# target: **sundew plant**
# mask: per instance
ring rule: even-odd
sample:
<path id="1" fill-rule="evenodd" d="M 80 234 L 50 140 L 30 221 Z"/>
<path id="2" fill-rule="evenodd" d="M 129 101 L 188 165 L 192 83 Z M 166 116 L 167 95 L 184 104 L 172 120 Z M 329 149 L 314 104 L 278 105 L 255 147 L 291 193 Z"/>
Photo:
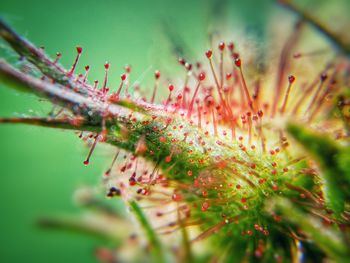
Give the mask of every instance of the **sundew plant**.
<path id="1" fill-rule="evenodd" d="M 203 48 L 199 48 L 186 41 L 170 21 L 160 22 L 163 34 L 171 49 L 173 61 L 159 52 L 157 60 L 165 59 L 166 70 L 153 68 L 144 72 L 153 80 L 144 82 L 132 72 L 137 65 L 117 65 L 109 62 L 80 65 L 86 51 L 82 44 L 71 48 L 77 50 L 71 64 L 61 63 L 64 56 L 59 50 L 54 57 L 47 54 L 60 49 L 60 44 L 43 48 L 20 34 L 6 19 L 0 19 L 0 35 L 4 52 L 0 62 L 1 89 L 10 88 L 15 90 L 14 94 L 33 94 L 41 99 L 36 103 L 50 103 L 50 109 L 39 115 L 21 115 L 0 117 L 1 125 L 25 124 L 70 131 L 88 149 L 85 156 L 81 156 L 81 170 L 94 165 L 95 151 L 100 144 L 108 144 L 106 151 L 113 152 L 100 176 L 98 185 L 77 189 L 75 199 L 88 214 L 42 217 L 37 221 L 42 228 L 77 232 L 86 237 L 93 236 L 101 238 L 92 256 L 100 262 L 347 262 L 350 257 L 350 157 L 349 139 L 350 117 L 350 41 L 348 16 L 335 27 L 317 16 L 312 8 L 342 4 L 349 10 L 349 4 L 338 1 L 329 3 L 314 1 L 308 7 L 295 0 L 274 1 L 275 8 L 283 10 L 283 16 L 274 13 L 265 20 L 268 37 L 253 38 L 248 30 L 239 30 L 244 24 L 232 26 L 228 20 L 223 19 L 224 13 L 233 16 L 240 12 L 225 1 L 210 1 L 197 8 L 209 7 L 211 21 Z M 103 78 L 96 80 L 90 77 L 95 67 L 103 67 Z M 32 180 L 29 175 L 20 180 Z M 29 198 L 26 193 L 17 193 Z"/>

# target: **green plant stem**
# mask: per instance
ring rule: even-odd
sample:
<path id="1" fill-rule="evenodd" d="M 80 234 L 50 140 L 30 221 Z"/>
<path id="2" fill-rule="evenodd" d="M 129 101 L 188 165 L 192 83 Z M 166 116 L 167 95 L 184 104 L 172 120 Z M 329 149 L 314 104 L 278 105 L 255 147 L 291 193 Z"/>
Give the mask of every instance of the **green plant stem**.
<path id="1" fill-rule="evenodd" d="M 157 236 L 152 227 L 149 223 L 146 217 L 143 212 L 139 206 L 135 201 L 131 201 L 130 204 L 132 210 L 135 214 L 147 237 L 149 242 L 153 257 L 153 262 L 159 263 L 163 263 L 166 262 L 166 259 L 160 242 Z"/>

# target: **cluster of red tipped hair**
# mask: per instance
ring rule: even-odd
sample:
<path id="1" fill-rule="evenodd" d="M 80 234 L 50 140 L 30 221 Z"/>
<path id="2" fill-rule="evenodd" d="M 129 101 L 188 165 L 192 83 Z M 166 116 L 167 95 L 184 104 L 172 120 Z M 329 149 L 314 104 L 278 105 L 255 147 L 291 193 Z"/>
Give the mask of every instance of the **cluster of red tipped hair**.
<path id="1" fill-rule="evenodd" d="M 171 223 L 159 227 L 160 233 L 170 233 L 179 228 L 179 221 L 173 218 L 180 209 L 187 221 L 181 222 L 181 226 L 201 225 L 200 221 L 190 220 L 193 207 L 185 203 L 184 191 L 191 192 L 193 188 L 198 189 L 195 194 L 201 198 L 199 203 L 193 206 L 203 212 L 208 212 L 215 202 L 219 205 L 224 200 L 233 196 L 240 201 L 241 209 L 249 210 L 249 194 L 244 186 L 269 185 L 268 189 L 275 192 L 279 191 L 278 180 L 270 179 L 289 172 L 289 167 L 297 163 L 304 158 L 289 159 L 287 136 L 281 127 L 275 128 L 265 124 L 290 116 L 311 122 L 319 115 L 322 123 L 324 113 L 330 110 L 330 104 L 326 101 L 337 89 L 336 77 L 342 68 L 342 63 L 325 67 L 313 81 L 304 86 L 302 92 L 298 91 L 293 94 L 296 77 L 290 74 L 291 69 L 290 60 L 305 57 L 299 54 L 292 57 L 292 48 L 288 43 L 283 50 L 278 66 L 276 82 L 272 87 L 264 87 L 258 77 L 253 84 L 246 76 L 243 59 L 232 42 L 228 43 L 220 42 L 216 51 L 210 50 L 204 53 L 209 65 L 198 62 L 193 65 L 181 57 L 178 61 L 186 72 L 186 76 L 180 85 L 163 81 L 159 71 L 154 72 L 155 83 L 150 98 L 134 99 L 139 89 L 129 92 L 129 77 L 132 69 L 128 64 L 120 78 L 119 88 L 112 90 L 108 87 L 109 62 L 105 64 L 105 77 L 100 88 L 96 80 L 93 87 L 86 85 L 87 93 L 95 99 L 112 104 L 127 100 L 150 109 L 156 108 L 171 116 L 166 124 L 167 132 L 160 131 L 159 143 L 170 141 L 174 145 L 170 154 L 161 161 L 169 164 L 169 171 L 173 166 L 173 156 L 180 153 L 176 145 L 179 141 L 173 133 L 181 133 L 185 139 L 181 142 L 191 147 L 199 147 L 209 154 L 206 158 L 196 160 L 199 165 L 204 165 L 209 157 L 215 159 L 215 169 L 229 169 L 239 178 L 230 181 L 204 172 L 199 173 L 190 169 L 185 171 L 186 177 L 193 178 L 193 183 L 186 186 L 178 182 L 174 182 L 165 176 L 168 171 L 161 171 L 158 165 L 153 165 L 131 153 L 125 153 L 116 168 L 116 161 L 121 155 L 119 149 L 105 175 L 109 190 L 107 197 L 131 194 L 127 185 L 132 188 L 137 185 L 136 198 L 147 197 L 147 201 L 154 201 L 155 217 L 172 216 Z M 253 152 L 258 152 L 268 160 L 268 165 L 262 165 L 259 160 L 242 158 L 238 154 L 226 160 L 212 145 L 214 139 L 214 146 L 224 149 L 230 147 L 230 143 L 237 144 L 240 151 L 248 156 Z M 223 214 L 224 219 L 201 234 L 196 240 L 202 239 L 229 223 L 238 222 L 236 218 Z M 86 140 L 92 139 L 92 146 L 87 158 L 83 163 L 87 165 L 98 141 L 103 141 L 104 134 L 83 133 L 79 135 Z M 168 94 L 165 100 L 156 99 L 158 88 L 163 85 L 168 87 Z M 77 56 L 71 69 L 66 73 L 72 78 L 83 48 L 77 47 Z M 149 151 L 148 155 L 155 155 L 154 151 L 146 148 L 142 136 L 137 146 L 137 152 Z M 84 86 L 90 67 L 86 65 L 84 74 L 79 74 L 75 81 Z M 270 231 L 256 223 L 253 227 L 260 233 L 267 236 Z M 189 134 L 187 129 L 188 125 L 198 128 L 201 134 Z M 300 198 L 306 198 L 303 189 L 289 185 L 288 187 L 300 193 Z M 249 173 L 249 177 L 240 174 L 240 170 L 232 167 L 242 167 Z M 241 234 L 251 236 L 253 231 L 248 227 Z M 323 197 L 321 193 L 315 199 L 323 205 Z M 214 189 L 218 196 L 214 199 L 209 197 Z M 261 171 L 270 173 L 271 178 L 262 176 Z M 314 169 L 306 170 L 303 173 L 315 173 Z M 182 204 L 177 208 L 171 207 L 173 203 Z M 333 69 L 330 79 L 326 75 Z M 190 158 L 187 163 L 193 164 L 194 160 Z M 61 55 L 57 53 L 56 64 Z M 113 170 L 117 176 L 110 177 Z M 157 106 L 154 101 L 162 101 Z M 227 192 L 231 188 L 235 193 Z M 151 116 L 154 121 L 158 116 Z M 124 173 L 127 177 L 119 176 Z M 280 220 L 276 214 L 276 221 Z M 257 252 L 262 253 L 263 248 Z M 180 122 L 174 120 L 180 118 Z M 189 149 L 188 154 L 193 152 Z M 324 216 L 329 223 L 328 217 Z"/>
<path id="2" fill-rule="evenodd" d="M 179 62 L 187 72 L 183 84 L 177 88 L 174 84 L 168 84 L 169 96 L 162 102 L 165 111 L 180 112 L 182 117 L 197 122 L 198 127 L 215 136 L 225 136 L 230 135 L 231 139 L 242 141 L 245 135 L 250 147 L 257 147 L 252 144 L 254 128 L 260 141 L 262 150 L 266 152 L 265 137 L 261 128 L 261 122 L 264 115 L 270 118 L 280 116 L 293 115 L 294 117 L 307 116 L 308 121 L 312 121 L 316 115 L 327 108 L 322 108 L 327 97 L 336 89 L 335 77 L 341 66 L 337 67 L 333 72 L 331 81 L 324 88 L 327 77 L 326 71 L 331 67 L 327 66 L 318 79 L 304 87 L 303 96 L 293 100 L 294 105 L 290 105 L 290 95 L 296 78 L 292 75 L 286 76 L 287 66 L 285 66 L 290 59 L 287 55 L 291 57 L 291 50 L 283 50 L 284 55 L 282 56 L 278 70 L 277 83 L 272 94 L 268 94 L 268 100 L 263 102 L 262 86 L 258 78 L 254 83 L 253 87 L 249 86 L 245 77 L 242 60 L 239 53 L 235 51 L 235 46 L 232 41 L 227 45 L 221 41 L 218 46 L 218 59 L 213 60 L 213 50 L 208 50 L 205 55 L 209 63 L 209 73 L 199 61 L 194 66 L 183 58 L 179 58 Z M 91 91 L 91 96 L 98 97 L 98 99 L 112 103 L 117 103 L 121 99 L 133 99 L 128 91 L 128 80 L 131 70 L 129 64 L 125 68 L 125 72 L 120 77 L 121 81 L 116 91 L 110 91 L 108 84 L 108 72 L 110 67 L 110 63 L 104 63 L 105 77 L 102 85 L 99 89 L 97 79 Z M 142 100 L 153 104 L 156 98 L 158 86 L 160 85 L 161 75 L 158 70 L 154 72 L 155 82 L 151 98 L 143 96 Z M 81 47 L 77 47 L 77 56 L 71 68 L 67 73 L 69 77 L 73 76 L 79 59 L 83 51 Z M 85 65 L 85 74 L 79 74 L 75 80 L 80 84 L 86 83 L 90 67 Z M 305 57 L 299 52 L 294 55 L 294 59 Z M 54 63 L 57 63 L 62 54 L 58 53 Z M 88 165 L 92 150 L 84 163 Z M 210 74 L 213 82 L 207 78 Z M 220 135 L 219 127 L 223 127 Z M 87 90 L 92 86 L 86 85 Z M 303 108 L 305 112 L 299 112 Z M 137 86 L 135 92 L 139 91 Z M 308 101 L 309 96 L 313 98 Z M 92 149 L 96 146 L 94 142 Z M 287 82 L 286 86 L 282 85 Z"/>

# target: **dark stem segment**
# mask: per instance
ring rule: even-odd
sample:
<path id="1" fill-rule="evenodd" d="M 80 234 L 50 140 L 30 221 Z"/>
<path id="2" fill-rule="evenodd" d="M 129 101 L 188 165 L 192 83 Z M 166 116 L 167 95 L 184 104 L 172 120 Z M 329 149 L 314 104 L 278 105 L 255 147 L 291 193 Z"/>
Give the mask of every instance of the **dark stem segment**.
<path id="1" fill-rule="evenodd" d="M 48 117 L 26 117 L 24 118 L 0 118 L 0 123 L 22 124 L 27 124 L 36 126 L 40 126 L 52 128 L 60 128 L 70 130 L 91 131 L 96 131 L 96 127 L 91 127 L 85 126 L 83 120 L 71 120 L 67 118 L 61 118 L 57 119 Z"/>
<path id="2" fill-rule="evenodd" d="M 106 104 L 102 102 L 76 93 L 56 83 L 54 85 L 46 81 L 40 80 L 21 72 L 14 68 L 3 60 L 0 60 L 0 78 L 5 81 L 9 82 L 18 89 L 31 92 L 41 97 L 48 98 L 52 103 L 60 105 L 71 111 L 77 116 L 82 116 L 88 125 L 102 127 L 103 116 L 107 115 L 115 117 L 115 122 L 123 122 L 128 119 L 131 113 L 136 117 L 142 118 L 143 114 L 133 112 L 129 109 L 125 107 L 113 104 Z"/>
<path id="3" fill-rule="evenodd" d="M 0 37 L 6 41 L 19 55 L 27 60 L 31 63 L 45 75 L 60 84 L 79 93 L 86 94 L 88 90 L 92 90 L 92 87 L 85 83 L 74 83 L 75 76 L 68 73 L 65 68 L 58 64 L 57 61 L 50 59 L 43 49 L 37 47 L 21 36 L 12 28 L 4 21 L 0 17 Z M 88 87 L 89 89 L 85 88 Z"/>
<path id="4" fill-rule="evenodd" d="M 90 100 L 65 88 L 57 83 L 54 85 L 48 82 L 41 80 L 35 78 L 31 76 L 21 72 L 13 67 L 4 60 L 0 60 L 0 78 L 6 82 L 10 82 L 11 86 L 15 86 L 18 90 L 31 92 L 41 97 L 47 98 L 55 104 L 58 104 L 66 108 L 71 110 L 76 113 L 85 111 L 91 107 L 96 109 L 97 103 L 92 104 Z M 82 105 L 84 105 L 84 110 L 82 111 Z"/>
<path id="5" fill-rule="evenodd" d="M 0 37 L 4 39 L 19 55 L 25 57 L 28 61 L 32 63 L 41 71 L 47 76 L 51 77 L 58 82 L 65 85 L 71 85 L 69 78 L 65 74 L 65 69 L 53 61 L 46 55 L 42 49 L 36 47 L 31 43 L 16 32 L 4 21 L 0 18 Z"/>

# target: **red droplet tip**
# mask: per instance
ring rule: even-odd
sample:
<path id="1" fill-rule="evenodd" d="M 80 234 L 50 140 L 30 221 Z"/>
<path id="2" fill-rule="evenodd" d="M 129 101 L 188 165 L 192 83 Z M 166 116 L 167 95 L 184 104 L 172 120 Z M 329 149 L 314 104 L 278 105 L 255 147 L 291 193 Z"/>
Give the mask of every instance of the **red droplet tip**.
<path id="1" fill-rule="evenodd" d="M 222 51 L 223 51 L 225 47 L 225 43 L 224 42 L 220 42 L 218 46 L 219 50 Z"/>
<path id="2" fill-rule="evenodd" d="M 204 80 L 206 76 L 204 72 L 203 72 L 199 74 L 198 78 L 201 82 L 202 81 Z"/>
<path id="3" fill-rule="evenodd" d="M 185 63 L 185 66 L 188 71 L 190 71 L 192 68 L 192 64 L 188 63 Z"/>
<path id="4" fill-rule="evenodd" d="M 232 42 L 231 41 L 228 45 L 228 49 L 231 51 L 235 50 L 234 49 L 234 43 Z"/>
<path id="5" fill-rule="evenodd" d="M 125 73 L 121 75 L 121 80 L 124 81 L 126 80 L 126 74 Z"/>
<path id="6" fill-rule="evenodd" d="M 104 67 L 107 71 L 109 69 L 110 65 L 107 61 L 104 65 Z"/>
<path id="7" fill-rule="evenodd" d="M 89 71 L 90 67 L 91 66 L 86 65 L 88 66 L 85 66 L 85 70 L 88 71 Z"/>
<path id="8" fill-rule="evenodd" d="M 125 64 L 125 69 L 127 73 L 130 73 L 131 71 L 131 67 L 128 63 L 126 66 Z"/>
<path id="9" fill-rule="evenodd" d="M 232 55 L 232 58 L 235 60 L 239 58 L 239 53 L 234 52 Z"/>
<path id="10" fill-rule="evenodd" d="M 291 84 L 295 81 L 295 77 L 293 75 L 289 75 L 288 78 L 289 83 Z"/>
<path id="11" fill-rule="evenodd" d="M 236 58 L 235 60 L 235 64 L 237 67 L 241 67 L 241 59 L 240 58 Z"/>
<path id="12" fill-rule="evenodd" d="M 82 47 L 78 46 L 76 48 L 78 54 L 81 54 L 83 50 Z"/>
<path id="13" fill-rule="evenodd" d="M 170 84 L 169 84 L 168 88 L 171 93 L 174 89 L 174 85 Z"/>
<path id="14" fill-rule="evenodd" d="M 180 57 L 178 60 L 178 61 L 181 65 L 185 65 L 186 62 L 184 58 Z"/>
<path id="15" fill-rule="evenodd" d="M 85 164 L 83 165 L 88 165 L 89 164 L 89 160 L 85 160 L 83 163 Z"/>
<path id="16" fill-rule="evenodd" d="M 212 55 L 212 51 L 211 50 L 207 50 L 209 51 L 205 51 L 207 52 L 205 53 L 208 59 L 211 59 Z"/>
<path id="17" fill-rule="evenodd" d="M 172 200 L 176 202 L 178 202 L 182 201 L 182 196 L 180 194 L 174 193 L 172 196 Z"/>
<path id="18" fill-rule="evenodd" d="M 155 78 L 158 79 L 160 78 L 160 71 L 158 70 L 156 70 L 154 74 Z"/>

